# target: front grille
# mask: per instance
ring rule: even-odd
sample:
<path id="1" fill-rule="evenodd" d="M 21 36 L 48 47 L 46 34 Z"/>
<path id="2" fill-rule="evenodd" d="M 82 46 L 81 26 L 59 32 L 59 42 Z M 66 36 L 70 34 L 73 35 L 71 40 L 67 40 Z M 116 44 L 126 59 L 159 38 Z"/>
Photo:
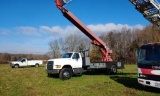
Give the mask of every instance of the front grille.
<path id="1" fill-rule="evenodd" d="M 48 61 L 47 65 L 47 69 L 50 70 L 54 69 L 53 68 L 54 62 L 52 61 Z"/>

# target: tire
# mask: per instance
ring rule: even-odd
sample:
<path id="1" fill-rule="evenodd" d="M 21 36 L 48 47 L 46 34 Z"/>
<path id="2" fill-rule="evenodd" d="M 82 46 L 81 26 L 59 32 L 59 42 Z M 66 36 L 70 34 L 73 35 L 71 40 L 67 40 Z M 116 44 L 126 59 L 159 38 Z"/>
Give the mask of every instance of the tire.
<path id="1" fill-rule="evenodd" d="M 39 64 L 35 64 L 35 67 L 39 67 Z"/>
<path id="2" fill-rule="evenodd" d="M 111 70 L 110 69 L 111 74 L 116 74 L 117 72 L 117 67 L 114 65 L 112 65 Z"/>
<path id="3" fill-rule="evenodd" d="M 15 63 L 14 68 L 19 68 L 19 66 L 20 65 L 16 64 Z"/>
<path id="4" fill-rule="evenodd" d="M 71 79 L 72 75 L 72 69 L 70 68 L 64 68 L 60 71 L 59 76 L 61 80 L 66 80 Z"/>

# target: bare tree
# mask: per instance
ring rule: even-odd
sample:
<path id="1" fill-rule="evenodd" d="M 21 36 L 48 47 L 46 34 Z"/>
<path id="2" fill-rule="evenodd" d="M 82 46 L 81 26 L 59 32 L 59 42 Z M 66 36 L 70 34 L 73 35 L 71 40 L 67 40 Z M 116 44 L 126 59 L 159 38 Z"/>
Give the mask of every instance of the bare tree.
<path id="1" fill-rule="evenodd" d="M 60 48 L 59 43 L 56 39 L 55 41 L 51 41 L 49 44 L 49 46 L 51 50 L 51 52 L 52 58 L 56 58 L 60 57 Z"/>
<path id="2" fill-rule="evenodd" d="M 50 53 L 52 58 L 56 58 L 60 56 L 60 54 L 64 53 L 65 52 L 78 52 L 79 50 L 88 49 L 90 48 L 91 44 L 90 45 L 90 40 L 86 39 L 86 38 L 79 35 L 76 35 L 72 34 L 64 38 L 60 38 L 56 40 L 52 41 L 49 43 L 49 47 L 51 51 L 51 53 Z"/>

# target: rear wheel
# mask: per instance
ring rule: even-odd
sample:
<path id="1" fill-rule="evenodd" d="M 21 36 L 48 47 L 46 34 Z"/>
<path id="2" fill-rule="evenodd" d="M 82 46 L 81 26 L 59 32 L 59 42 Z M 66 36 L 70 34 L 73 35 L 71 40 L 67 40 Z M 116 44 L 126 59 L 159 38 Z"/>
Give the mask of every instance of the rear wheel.
<path id="1" fill-rule="evenodd" d="M 114 65 L 112 65 L 111 70 L 110 70 L 112 74 L 116 74 L 117 72 L 117 67 Z"/>
<path id="2" fill-rule="evenodd" d="M 72 76 L 72 69 L 70 68 L 64 68 L 60 71 L 59 76 L 61 80 L 67 80 L 71 78 Z"/>
<path id="3" fill-rule="evenodd" d="M 35 67 L 39 67 L 39 64 L 36 64 Z"/>

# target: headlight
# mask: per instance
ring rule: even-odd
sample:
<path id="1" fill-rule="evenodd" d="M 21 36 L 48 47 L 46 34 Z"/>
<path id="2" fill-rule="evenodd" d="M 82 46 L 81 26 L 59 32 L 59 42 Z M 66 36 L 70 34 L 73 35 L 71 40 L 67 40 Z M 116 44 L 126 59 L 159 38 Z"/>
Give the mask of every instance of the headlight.
<path id="1" fill-rule="evenodd" d="M 61 68 L 61 65 L 56 65 L 55 64 L 56 68 Z"/>
<path id="2" fill-rule="evenodd" d="M 139 73 L 139 77 L 148 77 L 146 75 L 140 74 Z"/>

